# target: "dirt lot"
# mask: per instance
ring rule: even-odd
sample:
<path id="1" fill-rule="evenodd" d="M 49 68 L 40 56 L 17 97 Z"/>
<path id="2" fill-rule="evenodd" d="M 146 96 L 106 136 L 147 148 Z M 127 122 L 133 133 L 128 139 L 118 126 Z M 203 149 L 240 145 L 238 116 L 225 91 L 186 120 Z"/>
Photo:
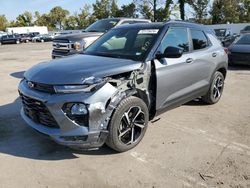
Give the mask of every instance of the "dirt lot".
<path id="1" fill-rule="evenodd" d="M 244 67 L 234 67 L 229 71 L 223 97 L 217 105 L 207 106 L 199 102 L 192 102 L 162 115 L 161 120 L 151 124 L 142 142 L 134 149 L 125 153 L 118 154 L 106 147 L 96 151 L 76 151 L 60 146 L 29 128 L 19 116 L 20 104 L 18 97 L 17 86 L 25 70 L 41 61 L 50 60 L 51 42 L 42 44 L 31 44 L 9 45 L 0 46 L 0 155 L 0 187 L 123 187 L 167 187 L 172 188 L 185 187 L 201 187 L 250 188 L 250 68 Z"/>

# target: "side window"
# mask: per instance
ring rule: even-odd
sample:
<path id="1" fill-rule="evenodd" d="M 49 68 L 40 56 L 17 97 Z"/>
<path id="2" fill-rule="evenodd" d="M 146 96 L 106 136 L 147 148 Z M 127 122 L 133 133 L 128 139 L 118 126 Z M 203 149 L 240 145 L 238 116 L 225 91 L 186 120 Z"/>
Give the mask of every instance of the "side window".
<path id="1" fill-rule="evenodd" d="M 209 43 L 207 38 L 204 33 L 204 32 L 197 30 L 191 30 L 191 34 L 193 43 L 193 46 L 194 50 L 198 50 L 203 49 L 209 46 Z"/>
<path id="2" fill-rule="evenodd" d="M 125 21 L 121 23 L 121 25 L 132 24 L 135 22 L 131 20 L 132 21 Z"/>
<path id="3" fill-rule="evenodd" d="M 160 50 L 159 51 L 163 54 L 166 48 L 171 46 L 172 47 L 177 47 L 183 49 L 184 52 L 188 52 L 189 50 L 189 44 L 188 33 L 186 28 L 169 28 L 165 36 L 164 37 L 160 46 Z"/>

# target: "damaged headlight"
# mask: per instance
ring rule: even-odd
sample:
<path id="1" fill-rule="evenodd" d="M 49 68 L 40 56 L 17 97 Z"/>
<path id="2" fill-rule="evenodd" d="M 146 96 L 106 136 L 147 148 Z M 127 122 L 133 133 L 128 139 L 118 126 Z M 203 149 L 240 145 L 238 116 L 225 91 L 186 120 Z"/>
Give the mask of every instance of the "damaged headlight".
<path id="1" fill-rule="evenodd" d="M 85 105 L 81 103 L 77 103 L 79 104 L 73 104 L 71 108 L 71 114 L 74 115 L 85 115 L 89 112 L 88 111 Z"/>
<path id="2" fill-rule="evenodd" d="M 92 85 L 93 86 L 85 85 L 65 85 L 61 86 L 54 86 L 55 92 L 58 93 L 70 93 L 85 92 L 91 92 L 94 88 L 96 86 Z"/>
<path id="3" fill-rule="evenodd" d="M 77 124 L 81 126 L 88 126 L 88 119 L 89 113 L 87 105 L 83 103 L 65 103 L 62 108 L 62 109 L 66 116 Z"/>
<path id="4" fill-rule="evenodd" d="M 64 85 L 54 86 L 54 89 L 56 93 L 69 93 L 86 92 L 91 92 L 103 86 L 106 82 L 106 80 L 105 79 L 97 78 L 93 76 L 85 78 L 82 79 L 82 84 L 76 85 Z"/>

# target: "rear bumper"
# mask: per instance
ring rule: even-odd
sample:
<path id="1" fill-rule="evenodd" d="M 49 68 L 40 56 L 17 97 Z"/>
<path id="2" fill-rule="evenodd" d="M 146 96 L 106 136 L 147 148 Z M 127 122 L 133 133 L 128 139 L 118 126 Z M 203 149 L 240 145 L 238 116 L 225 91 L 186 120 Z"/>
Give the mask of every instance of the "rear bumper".
<path id="1" fill-rule="evenodd" d="M 250 65 L 250 54 L 248 55 L 249 54 L 239 55 L 229 54 L 229 64 L 235 64 L 246 65 Z"/>

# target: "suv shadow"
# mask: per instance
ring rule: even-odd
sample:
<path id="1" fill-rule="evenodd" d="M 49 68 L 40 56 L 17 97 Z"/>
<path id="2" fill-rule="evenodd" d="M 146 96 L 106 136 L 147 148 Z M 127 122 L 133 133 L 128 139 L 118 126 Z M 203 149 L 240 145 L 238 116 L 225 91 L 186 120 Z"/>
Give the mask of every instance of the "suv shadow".
<path id="1" fill-rule="evenodd" d="M 14 156 L 39 160 L 56 160 L 73 159 L 78 157 L 74 154 L 95 155 L 106 155 L 115 154 L 117 153 L 105 146 L 98 150 L 86 151 L 80 151 L 71 149 L 67 147 L 61 146 L 57 144 L 52 140 L 48 137 L 42 135 L 38 133 L 31 128 L 28 127 L 22 119 L 19 114 L 21 106 L 21 102 L 19 98 L 18 98 L 12 103 L 0 106 L 0 152 L 5 154 Z"/>

